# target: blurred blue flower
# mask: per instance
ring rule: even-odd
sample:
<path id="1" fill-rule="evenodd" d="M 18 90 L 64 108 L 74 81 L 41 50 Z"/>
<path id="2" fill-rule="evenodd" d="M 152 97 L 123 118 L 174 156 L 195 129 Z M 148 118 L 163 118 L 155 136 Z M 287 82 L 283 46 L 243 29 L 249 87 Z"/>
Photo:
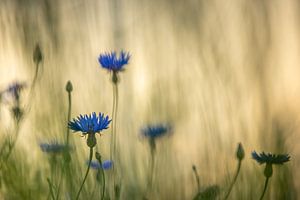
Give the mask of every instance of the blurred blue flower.
<path id="1" fill-rule="evenodd" d="M 19 101 L 20 97 L 20 94 L 22 90 L 26 87 L 26 83 L 17 82 L 17 81 L 13 83 L 8 86 L 2 93 L 2 95 L 6 97 L 5 95 L 9 96 L 9 97 L 13 98 L 14 101 Z"/>
<path id="2" fill-rule="evenodd" d="M 60 153 L 64 151 L 68 148 L 65 144 L 61 144 L 57 142 L 52 142 L 48 143 L 42 143 L 41 142 L 40 147 L 43 152 L 50 153 Z"/>
<path id="3" fill-rule="evenodd" d="M 130 56 L 128 52 L 121 51 L 120 54 L 120 56 L 118 58 L 116 52 L 114 51 L 115 52 L 100 54 L 98 60 L 102 67 L 110 71 L 112 71 L 116 72 L 124 70 L 124 65 L 128 64 L 128 62 L 130 58 Z"/>
<path id="4" fill-rule="evenodd" d="M 290 161 L 290 156 L 287 154 L 281 154 L 277 155 L 269 153 L 264 153 L 264 152 L 257 154 L 256 151 L 253 151 L 252 154 L 252 158 L 258 162 L 260 164 L 265 164 L 263 163 L 270 164 L 282 164 L 286 162 Z"/>
<path id="5" fill-rule="evenodd" d="M 143 136 L 154 139 L 165 135 L 171 131 L 172 129 L 170 125 L 160 124 L 156 124 L 158 125 L 149 125 L 142 129 L 141 134 L 142 132 L 142 136 Z"/>
<path id="6" fill-rule="evenodd" d="M 113 164 L 114 163 L 110 160 L 106 160 L 102 163 L 102 167 L 98 161 L 92 161 L 90 167 L 93 169 L 101 169 L 101 168 L 105 170 L 111 169 Z M 90 161 L 87 161 L 87 165 L 89 162 Z"/>
<path id="7" fill-rule="evenodd" d="M 103 160 L 102 167 L 103 169 L 107 170 L 112 168 L 113 164 L 114 163 L 110 160 L 105 160 L 104 162 Z"/>
<path id="8" fill-rule="evenodd" d="M 93 114 L 85 115 L 81 115 L 76 118 L 78 119 L 73 119 L 73 121 L 69 121 L 68 126 L 69 128 L 75 132 L 80 131 L 84 134 L 85 134 L 94 133 L 92 134 L 98 133 L 104 129 L 107 129 L 109 124 L 111 121 L 108 116 L 104 117 L 104 114 L 101 113 L 97 116 L 95 112 L 91 113 Z"/>

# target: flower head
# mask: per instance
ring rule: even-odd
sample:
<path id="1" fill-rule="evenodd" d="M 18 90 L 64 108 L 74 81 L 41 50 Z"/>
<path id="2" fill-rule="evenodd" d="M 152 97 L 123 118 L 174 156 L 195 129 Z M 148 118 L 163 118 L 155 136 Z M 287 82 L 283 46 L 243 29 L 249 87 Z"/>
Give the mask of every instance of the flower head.
<path id="1" fill-rule="evenodd" d="M 110 160 L 106 160 L 102 163 L 102 167 L 98 161 L 92 161 L 90 167 L 93 169 L 101 169 L 101 168 L 105 170 L 111 169 L 113 164 L 114 163 Z M 88 160 L 87 163 L 88 165 Z"/>
<path id="2" fill-rule="evenodd" d="M 107 115 L 105 118 L 104 114 L 101 113 L 97 116 L 95 112 L 91 113 L 93 114 L 86 115 L 88 114 L 78 116 L 77 119 L 73 119 L 73 121 L 69 121 L 68 125 L 70 129 L 71 129 L 75 132 L 80 131 L 85 135 L 85 134 L 89 134 L 94 133 L 92 134 L 98 133 L 104 129 L 107 129 L 109 124 L 111 121 Z"/>
<path id="3" fill-rule="evenodd" d="M 252 153 L 252 158 L 258 162 L 260 164 L 265 164 L 263 163 L 270 164 L 282 164 L 286 162 L 290 161 L 290 156 L 287 154 L 282 154 L 274 155 L 276 154 L 267 153 L 267 154 L 263 152 L 258 154 L 254 151 Z"/>
<path id="4" fill-rule="evenodd" d="M 2 93 L 5 93 L 10 96 L 16 101 L 19 101 L 20 97 L 20 94 L 22 90 L 26 87 L 26 84 L 24 83 L 19 82 L 15 82 L 8 86 L 8 88 Z"/>
<path id="5" fill-rule="evenodd" d="M 64 144 L 61 144 L 57 142 L 52 142 L 48 143 L 42 143 L 41 142 L 40 147 L 43 152 L 50 153 L 60 153 L 64 151 L 69 148 Z"/>
<path id="6" fill-rule="evenodd" d="M 114 51 L 115 52 L 100 54 L 98 60 L 102 67 L 110 71 L 112 71 L 116 72 L 124 70 L 124 65 L 128 64 L 128 62 L 130 58 L 130 56 L 128 52 L 121 51 L 120 54 L 120 56 L 118 58 L 116 52 Z"/>
<path id="7" fill-rule="evenodd" d="M 144 128 L 143 128 L 141 132 L 143 136 L 153 139 L 158 138 L 164 135 L 165 135 L 171 131 L 171 129 L 172 129 L 170 125 L 160 124 L 156 124 L 158 125 L 149 125 Z"/>

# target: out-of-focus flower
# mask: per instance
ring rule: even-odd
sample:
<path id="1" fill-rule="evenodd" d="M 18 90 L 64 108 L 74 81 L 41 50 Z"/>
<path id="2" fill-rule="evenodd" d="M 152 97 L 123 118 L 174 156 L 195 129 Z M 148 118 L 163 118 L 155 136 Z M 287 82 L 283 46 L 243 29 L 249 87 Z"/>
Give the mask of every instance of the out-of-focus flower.
<path id="1" fill-rule="evenodd" d="M 112 168 L 113 164 L 114 163 L 110 160 L 105 160 L 104 162 L 103 160 L 102 167 L 103 169 L 107 170 Z"/>
<path id="2" fill-rule="evenodd" d="M 111 169 L 113 165 L 113 162 L 110 160 L 105 160 L 104 162 L 103 160 L 102 167 L 98 161 L 92 161 L 90 167 L 93 169 L 101 169 L 101 168 L 105 170 Z M 87 160 L 87 164 L 89 163 Z"/>
<path id="3" fill-rule="evenodd" d="M 115 52 L 100 54 L 98 60 L 102 67 L 110 71 L 116 72 L 124 70 L 124 66 L 129 63 L 128 62 L 130 58 L 130 56 L 128 52 L 121 51 L 120 54 L 120 56 L 118 58 L 116 52 L 114 51 Z"/>
<path id="4" fill-rule="evenodd" d="M 87 134 L 93 134 L 101 132 L 103 129 L 107 129 L 109 124 L 111 121 L 108 116 L 104 117 L 104 114 L 101 113 L 97 116 L 95 112 L 91 113 L 93 114 L 86 115 L 88 114 L 78 116 L 77 119 L 73 119 L 73 121 L 69 121 L 68 125 L 70 129 L 74 131 L 74 132 L 81 131 L 84 135 Z"/>
<path id="5" fill-rule="evenodd" d="M 141 131 L 142 136 L 149 138 L 154 139 L 161 137 L 169 133 L 172 129 L 170 125 L 160 124 L 156 124 L 158 125 L 149 125 L 143 128 Z"/>
<path id="6" fill-rule="evenodd" d="M 43 152 L 50 153 L 61 153 L 70 148 L 68 147 L 64 144 L 59 143 L 55 141 L 56 142 L 42 143 L 41 142 L 40 147 Z"/>
<path id="7" fill-rule="evenodd" d="M 253 151 L 252 154 L 252 158 L 258 162 L 260 164 L 265 164 L 263 163 L 270 164 L 282 164 L 286 162 L 290 161 L 290 156 L 287 154 L 281 154 L 277 155 L 269 153 L 264 153 L 264 152 L 257 154 L 256 151 Z"/>
<path id="8" fill-rule="evenodd" d="M 3 93 L 3 94 L 7 94 L 8 96 L 12 97 L 14 101 L 19 101 L 20 99 L 20 94 L 22 90 L 26 87 L 26 84 L 24 83 L 19 82 L 15 82 L 8 86 L 8 87 Z"/>

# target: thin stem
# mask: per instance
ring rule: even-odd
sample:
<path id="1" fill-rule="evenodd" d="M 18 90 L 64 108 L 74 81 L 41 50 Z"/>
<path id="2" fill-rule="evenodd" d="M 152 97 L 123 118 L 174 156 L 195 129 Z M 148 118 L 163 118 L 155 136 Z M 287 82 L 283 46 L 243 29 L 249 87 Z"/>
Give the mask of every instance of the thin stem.
<path id="1" fill-rule="evenodd" d="M 36 64 L 36 68 L 34 77 L 32 81 L 29 93 L 27 109 L 29 110 L 30 108 L 30 104 L 32 100 L 32 99 L 34 96 L 34 90 L 38 77 L 39 66 L 39 62 L 37 63 Z"/>
<path id="2" fill-rule="evenodd" d="M 47 180 L 49 188 L 50 193 L 53 200 L 55 200 L 55 196 L 54 195 L 52 187 L 53 189 L 53 187 L 51 182 L 49 178 L 47 178 Z"/>
<path id="3" fill-rule="evenodd" d="M 59 198 L 60 192 L 62 181 L 62 177 L 60 177 L 60 179 L 58 187 L 56 196 L 56 200 L 60 199 Z"/>
<path id="4" fill-rule="evenodd" d="M 117 113 L 118 105 L 118 84 L 113 82 L 113 103 L 112 120 L 112 135 L 110 148 L 110 160 L 117 162 L 116 148 L 116 138 L 117 140 L 116 133 Z M 112 168 L 113 180 L 113 188 L 115 188 L 116 184 L 116 177 L 115 168 L 113 164 Z"/>
<path id="5" fill-rule="evenodd" d="M 227 200 L 233 187 L 236 181 L 240 171 L 242 161 L 240 159 L 238 162 L 238 165 L 236 173 L 232 182 L 226 195 L 224 199 L 226 200 L 226 198 Z"/>
<path id="6" fill-rule="evenodd" d="M 98 161 L 100 162 L 102 176 L 103 182 L 102 193 L 101 200 L 105 199 L 104 198 L 105 192 L 105 177 L 104 170 L 102 166 L 102 162 L 101 157 Z"/>
<path id="7" fill-rule="evenodd" d="M 264 189 L 260 198 L 260 200 L 262 200 L 265 194 L 267 187 L 269 179 L 268 176 L 265 181 Z"/>
<path id="8" fill-rule="evenodd" d="M 86 180 L 89 172 L 92 159 L 93 153 L 93 149 L 91 146 L 90 150 L 89 161 L 87 170 L 84 178 L 79 190 L 77 194 L 76 199 L 77 200 L 79 199 L 79 194 L 80 196 L 81 191 Z"/>
<path id="9" fill-rule="evenodd" d="M 116 132 L 117 118 L 118 102 L 118 86 L 117 84 L 113 84 L 115 85 L 115 111 L 114 115 L 115 114 L 113 119 L 114 121 L 113 132 L 114 130 L 114 148 L 113 146 L 114 150 L 113 152 L 116 162 L 117 160 L 117 137 Z"/>
<path id="10" fill-rule="evenodd" d="M 5 163 L 9 158 L 14 148 L 18 138 L 19 129 L 20 127 L 18 122 L 16 122 L 16 134 L 15 132 L 16 138 L 12 141 L 11 145 L 9 141 L 8 143 L 9 148 L 8 151 L 3 160 L 1 160 L 0 167 L 1 170 L 3 163 Z"/>
<path id="11" fill-rule="evenodd" d="M 69 120 L 66 122 L 69 122 L 71 118 L 71 104 L 72 106 L 71 92 L 68 92 L 68 114 L 67 118 L 68 116 L 67 120 Z M 69 142 L 70 129 L 67 127 L 67 131 L 66 142 L 67 149 L 68 148 Z"/>
<path id="12" fill-rule="evenodd" d="M 115 111 L 115 98 L 116 100 L 115 88 L 114 90 L 115 87 L 113 83 L 113 100 L 112 115 L 112 119 L 113 119 L 111 123 L 112 128 L 111 129 L 111 137 L 110 152 L 110 160 L 114 160 L 113 159 L 114 154 L 113 156 L 114 137 L 114 117 L 115 113 L 114 115 Z"/>
<path id="13" fill-rule="evenodd" d="M 193 165 L 193 169 L 197 184 L 197 189 L 199 193 L 200 190 L 200 180 L 199 175 L 197 171 L 197 169 L 195 165 Z"/>
<path id="14" fill-rule="evenodd" d="M 32 87 L 31 89 L 32 91 L 36 83 L 38 75 L 39 66 L 39 62 L 36 63 L 36 68 L 34 77 L 32 83 Z"/>
<path id="15" fill-rule="evenodd" d="M 153 181 L 154 172 L 155 160 L 155 154 L 156 148 L 155 141 L 152 137 L 149 141 L 150 145 L 151 156 L 150 167 L 150 175 L 149 186 L 151 187 L 149 187 L 152 191 Z"/>

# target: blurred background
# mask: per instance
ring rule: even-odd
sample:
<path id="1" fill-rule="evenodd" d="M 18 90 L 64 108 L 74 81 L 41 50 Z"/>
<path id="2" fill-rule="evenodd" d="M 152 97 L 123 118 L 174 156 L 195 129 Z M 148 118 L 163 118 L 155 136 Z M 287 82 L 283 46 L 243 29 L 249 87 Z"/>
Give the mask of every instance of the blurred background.
<path id="1" fill-rule="evenodd" d="M 20 128 L 20 135 L 11 158 L 18 167 L 13 179 L 18 178 L 25 188 L 33 188 L 37 175 L 47 190 L 47 156 L 38 148 L 41 141 L 64 140 L 67 121 L 68 99 L 65 86 L 68 79 L 73 83 L 72 102 L 72 117 L 92 112 L 102 112 L 111 115 L 112 99 L 111 74 L 100 67 L 97 59 L 100 53 L 123 50 L 131 52 L 130 62 L 125 71 L 120 73 L 118 119 L 117 128 L 123 180 L 122 199 L 142 199 L 146 186 L 146 172 L 149 167 L 149 144 L 139 137 L 141 128 L 147 124 L 170 123 L 174 129 L 172 136 L 161 138 L 157 143 L 156 173 L 154 178 L 155 192 L 152 199 L 192 199 L 198 191 L 192 168 L 192 164 L 197 167 L 200 178 L 201 189 L 215 184 L 223 188 L 230 183 L 236 168 L 235 152 L 239 141 L 243 144 L 246 154 L 239 177 L 231 195 L 231 199 L 257 199 L 264 185 L 263 168 L 250 158 L 252 150 L 276 153 L 290 153 L 291 161 L 282 166 L 276 166 L 265 199 L 297 199 L 300 192 L 300 174 L 298 169 L 300 165 L 300 129 L 299 125 L 300 115 L 300 69 L 299 65 L 300 29 L 300 1 L 236 0 L 223 1 L 185 0 L 151 0 L 0 0 L 0 90 L 16 80 L 30 84 L 36 69 L 32 57 L 36 43 L 40 45 L 43 55 L 43 59 L 30 108 Z M 75 172 L 81 178 L 85 168 L 85 161 L 88 155 L 85 139 L 78 134 L 71 134 L 71 139 L 83 166 L 81 171 Z M 9 109 L 1 105 L 0 114 L 0 132 L 3 138 L 12 125 Z M 109 158 L 110 130 L 98 137 L 98 146 L 104 158 Z M 23 100 L 28 101 L 28 92 L 24 91 Z M 23 189 L 16 186 L 12 191 L 17 192 Z M 4 187 L 3 194 L 9 191 L 9 187 Z"/>

